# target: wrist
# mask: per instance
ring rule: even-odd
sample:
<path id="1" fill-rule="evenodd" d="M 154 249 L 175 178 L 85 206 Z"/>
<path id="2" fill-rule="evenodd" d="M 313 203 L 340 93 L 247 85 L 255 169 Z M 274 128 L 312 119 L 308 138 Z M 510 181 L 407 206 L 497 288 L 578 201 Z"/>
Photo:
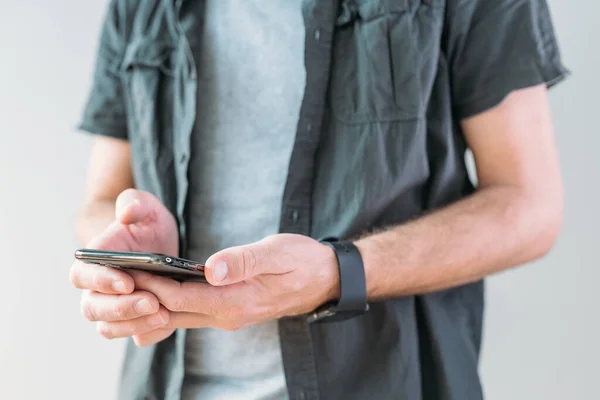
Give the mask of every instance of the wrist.
<path id="1" fill-rule="evenodd" d="M 367 300 L 364 266 L 362 260 L 359 249 L 350 241 L 346 240 L 340 240 L 334 237 L 327 237 L 319 240 L 320 243 L 327 246 L 331 249 L 335 259 L 335 263 L 326 263 L 329 265 L 336 265 L 339 278 L 330 280 L 331 285 L 327 290 L 329 301 L 324 302 L 324 304 L 309 315 L 308 320 L 311 323 L 323 320 L 330 321 L 337 321 L 349 319 L 363 314 L 368 311 L 369 307 Z M 327 268 L 328 271 L 333 272 L 334 268 Z M 335 277 L 332 273 L 331 278 Z"/>
<path id="2" fill-rule="evenodd" d="M 376 243 L 375 245 L 369 237 L 357 240 L 353 242 L 360 252 L 363 262 L 365 273 L 367 296 L 368 299 L 372 299 L 381 297 L 376 284 L 376 271 L 373 267 L 378 264 L 373 259 L 375 254 L 377 254 L 376 247 Z"/>
<path id="3" fill-rule="evenodd" d="M 334 250 L 330 246 L 320 243 L 320 244 L 325 250 L 327 255 L 325 265 L 323 272 L 324 276 L 324 287 L 326 288 L 322 304 L 328 303 L 333 301 L 337 301 L 340 297 L 341 291 L 340 276 L 337 258 Z"/>

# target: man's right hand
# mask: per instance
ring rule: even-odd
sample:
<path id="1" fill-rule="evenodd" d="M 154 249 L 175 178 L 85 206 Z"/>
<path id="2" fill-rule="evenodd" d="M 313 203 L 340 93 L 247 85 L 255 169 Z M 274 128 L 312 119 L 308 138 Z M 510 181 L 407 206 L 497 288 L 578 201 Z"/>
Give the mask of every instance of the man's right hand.
<path id="1" fill-rule="evenodd" d="M 169 313 L 152 293 L 136 290 L 133 278 L 125 272 L 118 269 L 87 264 L 77 261 L 71 266 L 70 277 L 72 284 L 76 287 L 83 290 L 81 302 L 81 313 L 91 321 L 97 321 L 98 331 L 107 338 L 111 338 L 131 335 L 131 325 L 136 327 L 135 335 L 157 330 L 163 338 L 169 336 L 173 330 L 160 332 L 169 322 Z M 115 209 L 116 219 L 104 232 L 88 243 L 87 247 L 106 250 L 151 252 L 178 256 L 178 235 L 176 222 L 173 216 L 156 197 L 148 193 L 128 188 L 118 196 Z"/>

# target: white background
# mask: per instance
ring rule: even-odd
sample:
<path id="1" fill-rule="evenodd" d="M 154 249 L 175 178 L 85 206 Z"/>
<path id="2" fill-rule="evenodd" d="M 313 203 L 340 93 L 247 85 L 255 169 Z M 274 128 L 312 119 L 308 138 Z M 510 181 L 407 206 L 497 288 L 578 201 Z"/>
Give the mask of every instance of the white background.
<path id="1" fill-rule="evenodd" d="M 68 283 L 68 271 L 76 244 L 73 233 L 74 221 L 84 182 L 90 139 L 74 130 L 89 88 L 98 32 L 106 3 L 102 1 L 32 0 L 0 3 L 0 258 L 0 399 L 107 399 L 115 397 L 123 342 L 103 340 L 79 314 L 79 294 Z M 600 399 L 600 387 L 597 383 L 600 337 L 597 308 L 600 298 L 597 288 L 599 277 L 597 228 L 600 221 L 599 159 L 600 133 L 597 122 L 600 112 L 598 73 L 600 64 L 598 17 L 600 7 L 594 0 L 550 0 L 565 63 L 574 74 L 550 93 L 566 188 L 565 224 L 557 244 L 548 257 L 527 267 L 489 279 L 487 287 L 487 311 L 481 372 L 488 400 L 551 400 Z"/>

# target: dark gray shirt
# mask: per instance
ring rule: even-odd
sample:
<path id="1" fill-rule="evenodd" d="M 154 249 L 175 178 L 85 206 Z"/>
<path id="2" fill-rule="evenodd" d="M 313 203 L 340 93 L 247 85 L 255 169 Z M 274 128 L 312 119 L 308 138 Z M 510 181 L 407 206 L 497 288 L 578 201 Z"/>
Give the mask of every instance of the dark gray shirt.
<path id="1" fill-rule="evenodd" d="M 295 233 L 317 238 L 325 236 L 352 238 L 378 228 L 401 223 L 461 199 L 475 191 L 465 165 L 466 144 L 459 121 L 496 106 L 510 91 L 544 83 L 550 86 L 565 76 L 546 0 L 305 0 L 303 4 L 306 83 L 279 212 L 279 232 Z M 482 332 L 484 291 L 482 281 L 437 292 L 372 302 L 368 314 L 345 321 L 326 324 L 309 324 L 305 316 L 279 319 L 278 325 L 286 383 L 291 399 L 331 399 L 470 400 L 484 397 L 477 371 Z M 132 164 L 137 188 L 155 193 L 178 220 L 182 256 L 187 256 L 189 242 L 186 209 L 192 131 L 196 117 L 198 67 L 191 50 L 197 44 L 203 13 L 197 0 L 114 0 L 109 8 L 100 43 L 93 90 L 80 127 L 89 132 L 129 139 L 132 151 Z M 180 331 L 151 348 L 127 347 L 120 396 L 124 399 L 179 399 L 184 378 L 185 333 Z"/>

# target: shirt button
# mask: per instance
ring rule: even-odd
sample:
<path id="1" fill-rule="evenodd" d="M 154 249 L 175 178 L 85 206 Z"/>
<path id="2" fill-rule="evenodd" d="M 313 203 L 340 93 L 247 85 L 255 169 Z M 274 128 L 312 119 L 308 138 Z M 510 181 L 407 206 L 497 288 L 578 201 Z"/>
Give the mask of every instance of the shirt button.
<path id="1" fill-rule="evenodd" d="M 316 29 L 314 35 L 316 41 L 319 41 L 320 39 L 320 29 Z"/>
<path id="2" fill-rule="evenodd" d="M 304 391 L 298 390 L 296 393 L 296 397 L 294 397 L 298 400 L 304 400 L 306 397 Z"/>
<path id="3" fill-rule="evenodd" d="M 180 158 L 180 163 L 182 164 L 186 162 L 188 158 L 188 155 L 186 154 L 182 154 Z"/>
<path id="4" fill-rule="evenodd" d="M 299 218 L 299 214 L 297 210 L 293 210 L 291 216 L 292 218 L 292 222 L 295 223 L 297 222 Z"/>

